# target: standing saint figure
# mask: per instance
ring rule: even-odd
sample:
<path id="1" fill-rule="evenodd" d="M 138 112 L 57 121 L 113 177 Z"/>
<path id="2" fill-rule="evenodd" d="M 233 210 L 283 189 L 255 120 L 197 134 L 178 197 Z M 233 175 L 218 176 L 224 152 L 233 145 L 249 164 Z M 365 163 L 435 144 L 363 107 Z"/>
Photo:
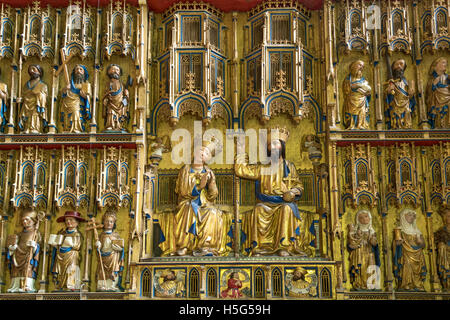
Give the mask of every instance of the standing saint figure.
<path id="1" fill-rule="evenodd" d="M 231 222 L 229 217 L 216 207 L 214 203 L 219 194 L 214 173 L 206 164 L 221 148 L 220 143 L 212 137 L 211 142 L 204 141 L 202 145 L 194 149 L 193 163 L 184 165 L 179 171 L 176 183 L 175 192 L 178 196 L 178 204 L 175 216 L 162 223 L 163 234 L 168 235 L 166 240 L 159 245 L 163 251 L 163 255 L 168 254 L 182 256 L 187 255 L 204 256 L 208 255 L 221 256 L 228 254 L 231 248 L 227 244 L 226 238 Z"/>
<path id="2" fill-rule="evenodd" d="M 43 78 L 44 72 L 40 65 L 34 64 L 29 66 L 28 71 L 30 78 L 26 83 L 22 93 L 23 97 L 18 101 L 23 103 L 22 104 L 19 114 L 19 120 L 18 124 L 20 129 L 23 133 L 43 133 L 44 129 L 47 125 L 47 107 L 46 103 L 48 92 L 47 86 L 41 79 Z"/>
<path id="3" fill-rule="evenodd" d="M 360 60 L 352 62 L 349 68 L 350 74 L 343 80 L 344 107 L 343 105 L 344 115 L 344 124 L 347 129 L 368 129 L 369 127 L 370 114 L 369 109 L 369 104 L 371 96 L 371 88 L 367 80 L 363 76 L 364 62 Z"/>
<path id="4" fill-rule="evenodd" d="M 430 125 L 432 129 L 439 128 L 448 128 L 450 123 L 449 114 L 450 92 L 450 80 L 446 71 L 447 67 L 447 59 L 443 57 L 438 58 L 431 64 L 429 72 L 429 78 L 426 89 L 426 101 L 428 108 L 428 117 Z"/>
<path id="5" fill-rule="evenodd" d="M 13 293 L 20 292 L 35 292 L 35 280 L 37 277 L 40 249 L 41 234 L 39 232 L 36 228 L 38 219 L 36 211 L 29 209 L 25 209 L 21 215 L 21 220 L 23 228 L 23 231 L 8 238 L 15 242 L 8 244 L 8 248 L 7 257 L 11 274 L 11 284 L 7 292 Z"/>
<path id="6" fill-rule="evenodd" d="M 108 87 L 105 95 L 103 99 L 103 115 L 105 123 L 105 131 L 113 131 L 126 132 L 126 125 L 128 121 L 129 115 L 128 107 L 129 103 L 129 93 L 120 80 L 122 74 L 122 70 L 120 66 L 115 64 L 110 64 L 106 70 L 109 80 Z"/>
<path id="7" fill-rule="evenodd" d="M 89 77 L 88 71 L 84 65 L 77 64 L 74 68 L 71 75 L 70 82 L 66 87 L 62 89 L 61 121 L 63 125 L 64 132 L 77 133 L 84 132 L 86 121 L 91 119 L 90 102 L 92 92 L 90 83 L 87 81 Z"/>
<path id="8" fill-rule="evenodd" d="M 443 220 L 444 225 L 434 234 L 435 239 L 435 243 L 437 247 L 437 268 L 439 277 L 441 281 L 442 286 L 444 290 L 448 291 L 450 287 L 450 206 L 444 206 L 439 210 L 439 214 L 440 214 Z"/>
<path id="9" fill-rule="evenodd" d="M 391 67 L 393 76 L 393 79 L 388 79 L 388 84 L 385 90 L 386 94 L 386 104 L 387 108 L 385 113 L 387 126 L 388 129 L 408 129 L 412 128 L 412 115 L 414 111 L 416 103 L 415 96 L 414 81 L 408 82 L 404 76 L 407 65 L 405 59 L 399 59 L 394 61 Z"/>
<path id="10" fill-rule="evenodd" d="M 7 107 L 8 93 L 7 84 L 2 82 L 0 82 L 0 132 L 4 133 L 5 131 L 6 124 L 8 123 L 7 116 Z M 1 74 L 1 69 L 0 71 L 0 76 Z"/>
<path id="11" fill-rule="evenodd" d="M 59 223 L 64 222 L 66 227 L 65 229 L 61 229 L 57 235 L 50 235 L 49 244 L 54 247 L 52 255 L 51 268 L 57 290 L 70 290 L 72 291 L 79 290 L 81 285 L 80 276 L 80 264 L 81 256 L 80 254 L 82 242 L 82 235 L 77 229 L 79 222 L 84 222 L 86 221 L 79 212 L 71 211 L 66 211 L 64 215 L 55 220 Z"/>
<path id="12" fill-rule="evenodd" d="M 424 283 L 427 271 L 426 268 L 423 250 L 425 247 L 425 242 L 422 234 L 416 224 L 416 212 L 411 209 L 405 209 L 400 212 L 400 227 L 394 230 L 394 275 L 397 280 L 397 290 L 415 290 L 424 291 Z"/>
<path id="13" fill-rule="evenodd" d="M 367 210 L 359 210 L 356 214 L 355 221 L 355 225 L 351 224 L 348 225 L 347 247 L 350 253 L 350 280 L 354 290 L 368 290 L 368 280 L 374 270 L 368 272 L 369 266 L 380 266 L 379 249 L 376 234 L 372 226 L 372 220 L 371 213 Z"/>
<path id="14" fill-rule="evenodd" d="M 249 246 L 248 250 L 250 255 L 269 255 L 276 254 L 280 256 L 299 255 L 306 255 L 301 249 L 302 241 L 300 234 L 300 225 L 301 219 L 299 210 L 295 201 L 299 200 L 303 191 L 303 187 L 294 164 L 286 159 L 286 142 L 289 136 L 289 131 L 285 128 L 275 128 L 278 132 L 278 139 L 268 139 L 268 148 L 267 152 L 271 161 L 267 164 L 248 164 L 248 154 L 242 153 L 237 154 L 234 168 L 236 176 L 245 179 L 254 180 L 257 201 L 247 227 Z"/>
<path id="15" fill-rule="evenodd" d="M 123 271 L 124 251 L 124 241 L 117 232 L 114 231 L 116 224 L 116 220 L 117 220 L 115 212 L 107 211 L 103 217 L 103 232 L 99 235 L 99 239 L 95 245 L 100 251 L 100 255 L 99 259 L 101 259 L 103 263 L 98 262 L 97 267 L 97 291 L 120 291 L 121 272 Z"/>

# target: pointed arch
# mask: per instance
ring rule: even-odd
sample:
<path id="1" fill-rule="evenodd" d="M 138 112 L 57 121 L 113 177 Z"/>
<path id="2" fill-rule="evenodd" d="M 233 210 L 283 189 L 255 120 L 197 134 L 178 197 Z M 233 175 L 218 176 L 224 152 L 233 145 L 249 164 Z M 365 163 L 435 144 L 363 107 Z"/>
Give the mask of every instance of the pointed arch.
<path id="1" fill-rule="evenodd" d="M 150 270 L 147 268 L 145 268 L 142 273 L 141 276 L 141 297 L 144 297 L 151 298 L 152 284 L 152 278 Z"/>
<path id="2" fill-rule="evenodd" d="M 282 274 L 281 270 L 277 267 L 273 269 L 272 274 L 272 297 L 277 297 L 281 298 L 283 295 L 282 284 L 283 286 Z"/>
<path id="3" fill-rule="evenodd" d="M 189 275 L 189 297 L 192 298 L 199 298 L 200 296 L 200 275 L 197 269 L 196 268 L 192 268 Z"/>
<path id="4" fill-rule="evenodd" d="M 266 293 L 265 284 L 265 277 L 264 272 L 261 268 L 257 268 L 255 271 L 254 276 L 254 285 L 255 293 L 254 297 L 257 298 L 265 298 L 265 291 Z"/>
<path id="5" fill-rule="evenodd" d="M 210 268 L 207 272 L 207 296 L 210 297 L 217 297 L 217 272 L 212 268 Z"/>

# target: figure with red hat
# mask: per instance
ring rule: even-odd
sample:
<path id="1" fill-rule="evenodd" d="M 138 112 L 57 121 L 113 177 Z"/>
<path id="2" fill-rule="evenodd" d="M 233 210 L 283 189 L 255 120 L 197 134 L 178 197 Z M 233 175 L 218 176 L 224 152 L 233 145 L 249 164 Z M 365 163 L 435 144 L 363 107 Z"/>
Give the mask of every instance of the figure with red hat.
<path id="1" fill-rule="evenodd" d="M 83 237 L 77 228 L 79 223 L 87 221 L 83 218 L 82 218 L 80 213 L 75 211 L 66 211 L 65 214 L 57 219 L 58 223 L 65 222 L 65 228 L 60 230 L 56 235 L 50 235 L 49 244 L 53 247 L 51 267 L 51 271 L 53 275 L 57 291 L 74 291 L 80 289 L 80 262 L 81 258 L 80 251 Z"/>

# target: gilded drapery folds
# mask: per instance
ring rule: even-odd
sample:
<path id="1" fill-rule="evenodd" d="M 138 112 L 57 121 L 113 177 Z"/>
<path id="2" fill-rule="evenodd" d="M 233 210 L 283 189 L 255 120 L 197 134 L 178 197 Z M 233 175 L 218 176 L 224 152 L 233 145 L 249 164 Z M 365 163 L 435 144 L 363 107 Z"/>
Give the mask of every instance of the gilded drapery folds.
<path id="1" fill-rule="evenodd" d="M 350 280 L 354 290 L 367 290 L 370 276 L 373 270 L 369 270 L 369 267 L 377 266 L 380 267 L 380 256 L 376 232 L 375 231 L 372 226 L 372 219 L 370 211 L 366 210 L 359 210 L 355 217 L 355 224 L 349 224 L 348 226 L 347 247 L 350 253 L 350 266 L 349 264 Z"/>
<path id="2" fill-rule="evenodd" d="M 364 61 L 358 60 L 351 63 L 349 69 L 350 72 L 343 82 L 342 87 L 344 98 L 344 104 L 343 108 L 344 112 L 344 123 L 347 129 L 368 129 L 370 122 L 370 115 L 369 104 L 371 97 L 371 87 L 369 83 L 362 74 L 365 66 Z"/>

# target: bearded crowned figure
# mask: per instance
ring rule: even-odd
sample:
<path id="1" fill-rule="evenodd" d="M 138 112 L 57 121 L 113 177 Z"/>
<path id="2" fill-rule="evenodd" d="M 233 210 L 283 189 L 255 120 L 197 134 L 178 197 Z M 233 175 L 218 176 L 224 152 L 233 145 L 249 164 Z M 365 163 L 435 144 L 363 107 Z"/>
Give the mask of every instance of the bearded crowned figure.
<path id="1" fill-rule="evenodd" d="M 415 93 L 414 82 L 409 83 L 404 76 L 404 72 L 407 66 L 404 59 L 399 59 L 394 61 L 391 67 L 393 75 L 393 79 L 389 79 L 385 92 L 386 92 L 386 103 L 387 107 L 386 112 L 386 121 L 388 129 L 408 129 L 412 128 L 412 117 L 416 103 L 414 95 Z"/>
<path id="2" fill-rule="evenodd" d="M 347 245 L 350 255 L 350 280 L 354 290 L 368 290 L 368 280 L 370 276 L 368 268 L 374 265 L 380 266 L 379 249 L 376 234 L 372 226 L 372 218 L 370 212 L 367 210 L 361 210 L 357 212 L 355 219 L 355 225 L 351 224 L 348 225 L 349 230 L 347 240 Z"/>
<path id="3" fill-rule="evenodd" d="M 425 247 L 425 241 L 421 232 L 416 225 L 416 212 L 411 209 L 405 209 L 400 212 L 400 227 L 394 230 L 394 275 L 397 280 L 397 290 L 413 290 L 424 291 L 424 283 L 427 271 L 425 263 L 425 259 L 423 251 Z"/>
<path id="4" fill-rule="evenodd" d="M 450 206 L 443 206 L 439 211 L 442 218 L 444 224 L 439 230 L 435 232 L 434 236 L 437 249 L 437 268 L 439 277 L 441 281 L 442 286 L 444 290 L 448 291 L 450 287 Z"/>
<path id="5" fill-rule="evenodd" d="M 364 61 L 358 60 L 351 64 L 349 70 L 350 72 L 343 82 L 344 104 L 343 108 L 344 112 L 344 124 L 347 129 L 368 129 L 370 116 L 369 109 L 369 105 L 371 94 L 371 88 L 367 80 L 363 77 Z"/>
<path id="6" fill-rule="evenodd" d="M 211 142 L 204 141 L 202 146 L 196 147 L 194 151 L 193 163 L 184 165 L 179 171 L 176 183 L 175 192 L 178 196 L 178 204 L 175 215 L 168 214 L 161 216 L 161 225 L 165 240 L 160 245 L 164 255 L 168 254 L 182 256 L 186 255 L 205 256 L 225 256 L 232 250 L 227 244 L 231 242 L 228 232 L 231 224 L 230 216 L 225 214 L 214 203 L 219 194 L 214 173 L 206 164 L 216 153 L 221 146 L 217 141 L 212 139 Z"/>
<path id="7" fill-rule="evenodd" d="M 449 112 L 450 96 L 450 80 L 446 71 L 447 67 L 447 58 L 441 57 L 435 60 L 431 65 L 429 73 L 430 77 L 426 89 L 426 100 L 428 108 L 428 117 L 431 128 L 448 128 L 450 124 Z"/>
<path id="8" fill-rule="evenodd" d="M 63 124 L 63 129 L 65 132 L 76 133 L 84 132 L 86 121 L 91 119 L 90 104 L 91 94 L 91 84 L 87 81 L 89 77 L 86 67 L 78 64 L 74 68 L 71 75 L 70 82 L 62 91 L 61 121 Z"/>
<path id="9" fill-rule="evenodd" d="M 22 105 L 19 114 L 19 123 L 18 123 L 20 130 L 24 133 L 43 133 L 44 128 L 47 126 L 47 100 L 48 92 L 47 85 L 42 80 L 44 72 L 40 65 L 29 65 L 28 72 L 30 76 L 30 80 L 26 82 L 25 86 L 22 93 Z"/>
<path id="10" fill-rule="evenodd" d="M 300 234 L 301 224 L 300 212 L 296 203 L 302 195 L 303 187 L 294 164 L 285 158 L 286 144 L 289 134 L 286 128 L 276 128 L 279 137 L 268 138 L 268 154 L 271 161 L 267 164 L 248 164 L 248 154 L 242 153 L 237 155 L 234 168 L 236 176 L 244 179 L 255 180 L 255 185 L 257 202 L 250 216 L 250 220 L 244 223 L 244 228 L 247 235 L 247 240 L 244 246 L 249 255 L 257 256 L 278 254 L 279 256 L 306 255 L 303 249 L 304 237 Z"/>
<path id="11" fill-rule="evenodd" d="M 38 219 L 36 211 L 29 209 L 22 212 L 21 219 L 23 229 L 24 230 L 14 236 L 15 240 L 14 243 L 8 245 L 7 258 L 9 262 L 9 266 L 11 273 L 11 287 L 6 291 L 12 293 L 19 292 L 35 292 L 35 281 L 37 275 L 39 260 L 41 235 L 36 228 Z"/>
<path id="12" fill-rule="evenodd" d="M 110 79 L 106 93 L 103 99 L 103 116 L 105 123 L 105 131 L 126 132 L 126 127 L 129 117 L 128 105 L 129 103 L 129 93 L 120 80 L 122 74 L 122 70 L 120 66 L 115 64 L 110 64 L 106 70 L 108 78 Z"/>

